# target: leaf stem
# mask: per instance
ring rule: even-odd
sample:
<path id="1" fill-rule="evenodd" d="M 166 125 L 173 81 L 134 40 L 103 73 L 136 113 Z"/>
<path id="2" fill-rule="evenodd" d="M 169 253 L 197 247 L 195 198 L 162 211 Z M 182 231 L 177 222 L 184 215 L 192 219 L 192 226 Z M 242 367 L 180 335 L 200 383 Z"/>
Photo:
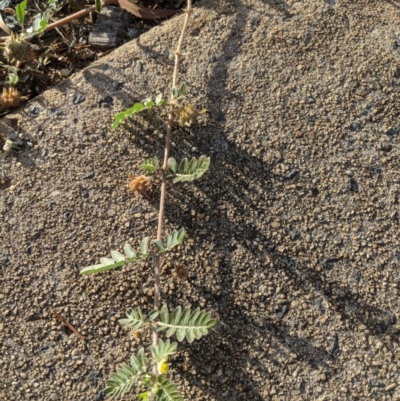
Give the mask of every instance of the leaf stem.
<path id="1" fill-rule="evenodd" d="M 162 181 L 161 186 L 160 205 L 159 212 L 157 236 L 157 240 L 162 240 L 162 236 L 165 210 L 165 200 L 167 192 L 167 178 L 166 174 L 168 167 L 168 161 L 173 124 L 175 104 L 171 104 L 168 115 L 167 133 L 166 138 L 163 164 L 161 170 L 161 177 Z M 186 14 L 180 37 L 178 43 L 175 53 L 175 65 L 172 79 L 171 100 L 173 99 L 172 90 L 176 85 L 182 48 L 183 41 L 187 28 L 192 8 L 191 0 L 187 0 Z M 154 272 L 155 276 L 154 293 L 154 309 L 159 311 L 160 305 L 160 283 L 161 261 L 161 255 L 157 254 L 155 258 Z M 157 345 L 158 339 L 157 331 L 156 327 L 153 327 L 152 335 L 153 345 Z M 157 369 L 156 365 L 153 369 Z"/>

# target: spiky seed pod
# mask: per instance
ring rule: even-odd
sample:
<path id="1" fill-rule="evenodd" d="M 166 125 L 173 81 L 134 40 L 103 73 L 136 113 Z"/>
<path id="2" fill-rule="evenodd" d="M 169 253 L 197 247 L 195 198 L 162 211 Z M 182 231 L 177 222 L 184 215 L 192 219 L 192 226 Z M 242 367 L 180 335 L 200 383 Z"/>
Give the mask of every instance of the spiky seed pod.
<path id="1" fill-rule="evenodd" d="M 150 179 L 147 177 L 140 175 L 142 176 L 134 176 L 130 175 L 129 177 L 130 179 L 129 188 L 133 191 L 140 194 L 145 196 L 148 197 L 147 191 L 149 186 Z"/>
<path id="2" fill-rule="evenodd" d="M 133 332 L 133 336 L 137 339 L 141 339 L 142 337 L 142 332 L 141 330 L 137 330 Z"/>
<path id="3" fill-rule="evenodd" d="M 31 55 L 31 51 L 29 43 L 22 38 L 17 34 L 13 32 L 2 47 L 3 47 L 3 51 L 5 56 L 9 62 L 17 61 L 22 62 L 28 59 Z"/>
<path id="4" fill-rule="evenodd" d="M 26 97 L 20 95 L 20 94 L 17 89 L 10 87 L 12 88 L 3 88 L 3 91 L 0 97 L 0 106 L 5 109 L 9 109 L 18 107 L 20 105 L 21 101 L 26 99 Z"/>
<path id="5" fill-rule="evenodd" d="M 187 104 L 180 108 L 179 108 L 177 113 L 178 115 L 178 121 L 180 125 L 180 126 L 184 127 L 185 126 L 189 126 L 189 127 L 198 123 L 198 117 L 203 114 L 208 110 L 205 109 L 201 110 L 197 110 L 196 108 L 189 104 Z"/>
<path id="6" fill-rule="evenodd" d="M 183 265 L 177 265 L 174 270 L 173 272 L 173 276 L 179 279 L 179 280 L 186 281 L 188 278 L 189 273 L 187 268 Z"/>

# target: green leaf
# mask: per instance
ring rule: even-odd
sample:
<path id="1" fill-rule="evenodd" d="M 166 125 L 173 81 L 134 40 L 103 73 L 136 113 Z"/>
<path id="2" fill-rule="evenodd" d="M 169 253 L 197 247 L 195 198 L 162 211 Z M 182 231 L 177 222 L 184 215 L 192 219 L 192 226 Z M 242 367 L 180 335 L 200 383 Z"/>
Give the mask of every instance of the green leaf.
<path id="1" fill-rule="evenodd" d="M 165 103 L 165 99 L 162 98 L 162 94 L 161 94 L 157 95 L 157 96 L 155 100 L 155 102 L 157 106 L 161 106 Z"/>
<path id="2" fill-rule="evenodd" d="M 168 381 L 164 376 L 160 375 L 157 378 L 157 382 L 159 389 L 157 393 L 156 400 L 159 401 L 183 401 L 183 399 L 182 395 L 178 392 L 177 387 L 177 386 Z"/>
<path id="3" fill-rule="evenodd" d="M 124 396 L 128 392 L 130 391 L 132 387 L 144 373 L 146 373 L 148 366 L 146 358 L 144 354 L 144 350 L 142 347 L 138 352 L 137 357 L 133 356 L 131 358 L 131 366 L 124 364 L 112 375 L 111 379 L 107 381 L 106 393 L 115 398 Z"/>
<path id="4" fill-rule="evenodd" d="M 145 401 L 149 400 L 149 392 L 144 392 L 139 394 L 138 393 L 138 398 L 139 398 Z"/>
<path id="5" fill-rule="evenodd" d="M 124 248 L 125 256 L 121 253 L 116 251 L 111 251 L 111 258 L 105 257 L 100 258 L 100 264 L 92 265 L 85 268 L 81 270 L 80 274 L 85 275 L 90 274 L 94 274 L 114 269 L 119 267 L 127 263 L 133 262 L 137 260 L 137 256 L 134 250 L 131 245 L 125 244 Z"/>
<path id="6" fill-rule="evenodd" d="M 106 382 L 106 393 L 113 398 L 121 397 L 125 394 L 130 391 L 133 385 L 137 382 L 139 375 L 135 370 L 124 364 L 111 376 L 111 379 Z"/>
<path id="7" fill-rule="evenodd" d="M 178 99 L 185 96 L 187 91 L 187 88 L 185 83 L 182 83 L 180 87 L 176 86 L 172 89 L 172 95 L 173 99 Z"/>
<path id="8" fill-rule="evenodd" d="M 182 181 L 192 181 L 196 179 L 201 177 L 209 168 L 210 164 L 210 157 L 200 156 L 200 158 L 193 157 L 189 162 L 187 158 L 184 158 L 181 162 L 178 168 L 174 170 L 170 169 L 175 175 L 175 177 L 173 181 L 174 183 Z"/>
<path id="9" fill-rule="evenodd" d="M 96 11 L 99 13 L 103 12 L 102 11 L 102 1 L 100 0 L 95 0 Z"/>
<path id="10" fill-rule="evenodd" d="M 125 244 L 124 248 L 123 248 L 126 255 L 128 259 L 128 262 L 133 262 L 137 260 L 137 256 L 135 251 L 130 244 Z"/>
<path id="11" fill-rule="evenodd" d="M 172 90 L 172 96 L 175 100 L 176 99 L 179 97 L 179 91 L 178 87 L 174 87 Z"/>
<path id="12" fill-rule="evenodd" d="M 142 348 L 141 348 L 138 353 L 137 358 L 137 362 L 140 368 L 140 371 L 145 372 L 147 371 L 147 367 L 148 365 L 146 357 L 144 353 L 144 349 Z M 131 357 L 131 363 L 132 365 L 132 361 L 134 357 Z"/>
<path id="13" fill-rule="evenodd" d="M 168 338 L 165 342 L 163 340 L 159 340 L 159 341 L 156 346 L 152 346 L 152 352 L 153 360 L 157 362 L 166 361 L 170 355 L 174 354 L 178 344 L 174 342 L 172 344 Z"/>
<path id="14" fill-rule="evenodd" d="M 169 322 L 169 311 L 167 305 L 163 305 L 163 306 L 160 312 L 160 316 L 162 321 L 165 322 Z"/>
<path id="15" fill-rule="evenodd" d="M 140 308 L 139 306 L 138 308 L 134 309 L 129 312 L 126 313 L 127 318 L 119 320 L 119 323 L 135 330 L 137 330 L 147 323 L 146 319 L 144 317 Z"/>
<path id="16" fill-rule="evenodd" d="M 26 31 L 23 35 L 24 39 L 28 39 L 41 34 L 46 30 L 49 21 L 52 16 L 56 11 L 56 3 L 50 3 L 46 10 L 42 13 L 36 14 L 32 24 Z"/>
<path id="17" fill-rule="evenodd" d="M 133 114 L 138 113 L 145 109 L 144 105 L 140 103 L 136 103 L 130 108 L 118 114 L 114 117 L 114 121 L 112 125 L 112 130 L 116 129 L 123 120 Z"/>
<path id="18" fill-rule="evenodd" d="M 181 341 L 185 338 L 190 343 L 194 341 L 194 339 L 198 339 L 207 334 L 209 330 L 216 324 L 216 320 L 211 317 L 210 313 L 204 312 L 197 308 L 193 313 L 189 308 L 184 309 L 183 314 L 180 307 L 177 307 L 173 312 L 170 319 L 168 308 L 165 304 L 161 310 L 160 319 L 161 317 L 161 322 L 157 322 L 157 331 L 167 331 L 166 335 L 169 337 L 175 334 L 178 340 Z"/>
<path id="19" fill-rule="evenodd" d="M 141 243 L 141 250 L 142 258 L 145 259 L 148 257 L 149 253 L 148 249 L 150 238 L 148 237 L 144 237 Z"/>
<path id="20" fill-rule="evenodd" d="M 155 240 L 154 243 L 157 248 L 160 254 L 161 253 L 165 253 L 167 250 L 165 246 L 161 240 Z"/>
<path id="21" fill-rule="evenodd" d="M 27 5 L 27 0 L 25 0 L 23 1 L 17 5 L 15 10 L 16 14 L 17 21 L 22 25 L 23 25 L 25 21 L 25 17 L 26 13 L 25 12 Z"/>
<path id="22" fill-rule="evenodd" d="M 117 251 L 111 251 L 111 256 L 115 262 L 125 262 L 125 256 L 119 252 Z"/>
<path id="23" fill-rule="evenodd" d="M 147 387 L 149 383 L 153 381 L 154 375 L 151 373 L 146 373 L 142 381 L 142 384 Z"/>
<path id="24" fill-rule="evenodd" d="M 185 83 L 182 83 L 180 88 L 179 91 L 180 96 L 185 96 L 187 92 L 187 87 Z"/>
<path id="25" fill-rule="evenodd" d="M 150 109 L 154 106 L 154 102 L 150 99 L 144 101 L 144 106 L 149 109 Z"/>
<path id="26" fill-rule="evenodd" d="M 148 319 L 149 321 L 153 321 L 155 318 L 159 316 L 160 312 L 158 310 L 154 310 L 148 314 Z"/>
<path id="27" fill-rule="evenodd" d="M 102 263 L 94 265 L 89 266 L 81 270 L 80 273 L 82 275 L 94 274 L 114 269 L 119 267 L 123 265 L 125 263 L 123 262 L 119 262 L 117 263 Z"/>
<path id="28" fill-rule="evenodd" d="M 9 84 L 12 85 L 12 86 L 17 84 L 19 80 L 18 74 L 11 72 L 9 74 Z"/>
<path id="29" fill-rule="evenodd" d="M 148 159 L 145 164 L 144 164 L 140 166 L 140 170 L 146 171 L 148 174 L 152 174 L 159 169 L 159 162 L 157 158 L 153 158 L 155 159 Z"/>
<path id="30" fill-rule="evenodd" d="M 168 167 L 171 172 L 175 174 L 176 172 L 177 167 L 177 163 L 175 159 L 171 157 L 171 158 L 168 159 Z"/>
<path id="31" fill-rule="evenodd" d="M 164 241 L 156 240 L 154 243 L 158 249 L 160 253 L 164 253 L 171 250 L 174 247 L 180 244 L 183 240 L 186 234 L 185 228 L 181 228 L 179 231 L 175 230 L 172 234 L 173 235 L 166 235 Z"/>

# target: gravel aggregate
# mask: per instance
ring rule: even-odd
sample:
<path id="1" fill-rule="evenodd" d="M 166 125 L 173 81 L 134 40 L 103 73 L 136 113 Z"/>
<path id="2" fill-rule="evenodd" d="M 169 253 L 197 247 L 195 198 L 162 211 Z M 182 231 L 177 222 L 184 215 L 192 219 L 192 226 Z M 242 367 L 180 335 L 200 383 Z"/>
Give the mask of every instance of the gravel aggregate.
<path id="1" fill-rule="evenodd" d="M 399 43 L 400 11 L 397 1 L 369 0 L 304 1 L 203 1 L 197 4 L 185 44 L 181 79 L 188 84 L 190 101 L 199 109 L 209 109 L 197 127 L 175 130 L 170 154 L 176 158 L 211 155 L 211 171 L 198 181 L 170 186 L 166 209 L 166 231 L 185 227 L 189 238 L 165 259 L 162 279 L 163 303 L 205 308 L 220 320 L 211 335 L 192 345 L 183 342 L 171 364 L 171 377 L 188 400 L 271 401 L 324 400 L 400 400 L 400 323 L 400 245 L 399 230 L 400 172 L 400 48 Z M 79 271 L 129 242 L 137 248 L 142 237 L 156 234 L 159 195 L 156 181 L 149 192 L 149 199 L 137 197 L 128 190 L 128 175 L 137 173 L 146 158 L 163 155 L 164 124 L 153 112 L 130 119 L 114 132 L 110 130 L 113 116 L 136 101 L 168 92 L 176 43 L 184 16 L 177 16 L 135 39 L 28 103 L 25 107 L 3 119 L 0 127 L 5 136 L 18 142 L 21 150 L 0 154 L 0 400 L 103 400 L 105 379 L 143 343 L 117 322 L 132 306 L 152 310 L 152 269 L 144 261 L 99 276 L 81 277 Z M 53 308 L 86 337 L 83 342 L 51 314 Z M 175 272 L 179 263 L 188 269 L 189 280 L 179 280 Z"/>

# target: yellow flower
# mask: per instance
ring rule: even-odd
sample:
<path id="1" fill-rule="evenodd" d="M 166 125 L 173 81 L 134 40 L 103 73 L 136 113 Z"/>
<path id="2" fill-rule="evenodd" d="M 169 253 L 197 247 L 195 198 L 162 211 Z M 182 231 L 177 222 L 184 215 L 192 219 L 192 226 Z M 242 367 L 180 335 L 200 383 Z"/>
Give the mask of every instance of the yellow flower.
<path id="1" fill-rule="evenodd" d="M 169 368 L 168 364 L 167 364 L 166 360 L 163 360 L 158 363 L 158 369 L 161 375 L 162 374 L 166 374 L 168 372 Z"/>

